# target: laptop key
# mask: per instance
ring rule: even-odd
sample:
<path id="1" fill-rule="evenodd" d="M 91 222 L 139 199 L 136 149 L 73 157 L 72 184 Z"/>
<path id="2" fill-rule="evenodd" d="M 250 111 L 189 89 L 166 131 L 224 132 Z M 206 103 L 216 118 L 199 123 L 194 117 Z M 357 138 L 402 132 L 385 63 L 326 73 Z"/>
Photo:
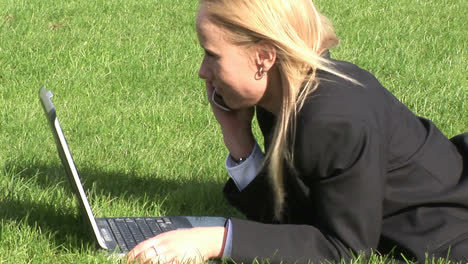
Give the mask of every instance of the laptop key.
<path id="1" fill-rule="evenodd" d="M 171 231 L 172 229 L 171 225 L 168 225 L 164 223 L 159 223 L 159 226 L 163 232 Z"/>
<path id="2" fill-rule="evenodd" d="M 133 219 L 127 218 L 126 221 L 127 225 L 137 244 L 145 240 L 139 228 Z"/>
<path id="3" fill-rule="evenodd" d="M 136 242 L 131 233 L 131 232 L 128 227 L 124 220 L 125 219 L 119 218 L 115 220 L 117 226 L 124 239 L 128 249 L 130 250 L 134 248 L 136 246 Z"/>
<path id="4" fill-rule="evenodd" d="M 114 219 L 107 219 L 107 220 L 112 231 L 116 239 L 120 249 L 122 250 L 120 251 L 128 251 L 128 249 L 122 236 L 116 224 L 115 223 Z"/>
<path id="5" fill-rule="evenodd" d="M 149 218 L 147 218 L 145 219 L 147 224 L 148 224 L 148 226 L 152 232 L 155 236 L 161 233 L 162 233 L 162 231 L 159 227 L 154 220 L 155 219 Z"/>
<path id="6" fill-rule="evenodd" d="M 137 218 L 135 221 L 140 229 L 142 233 L 145 238 L 145 239 L 149 239 L 149 238 L 153 237 L 153 234 L 149 227 L 143 218 Z"/>

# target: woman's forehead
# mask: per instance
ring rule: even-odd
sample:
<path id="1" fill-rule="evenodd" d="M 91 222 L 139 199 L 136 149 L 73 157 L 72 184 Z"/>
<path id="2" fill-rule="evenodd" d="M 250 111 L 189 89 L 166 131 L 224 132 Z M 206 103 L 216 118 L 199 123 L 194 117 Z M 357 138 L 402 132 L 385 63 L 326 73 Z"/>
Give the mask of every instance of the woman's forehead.
<path id="1" fill-rule="evenodd" d="M 199 13 L 197 16 L 196 25 L 196 29 L 199 40 L 202 44 L 208 42 L 218 42 L 224 40 L 223 35 L 226 34 L 222 29 L 214 24 L 208 17 L 207 13 L 202 10 L 201 9 Z"/>
<path id="2" fill-rule="evenodd" d="M 213 29 L 209 28 L 211 27 L 211 21 L 208 20 L 208 16 L 206 12 L 203 7 L 201 7 L 197 15 L 196 20 L 196 29 L 198 37 L 200 40 L 201 41 L 205 41 L 207 36 L 206 35 Z"/>
<path id="3" fill-rule="evenodd" d="M 209 20 L 209 14 L 207 10 L 202 6 L 201 6 L 197 15 L 196 20 L 196 24 L 197 32 L 201 27 L 205 27 L 207 25 L 205 24 L 209 24 L 213 23 Z"/>

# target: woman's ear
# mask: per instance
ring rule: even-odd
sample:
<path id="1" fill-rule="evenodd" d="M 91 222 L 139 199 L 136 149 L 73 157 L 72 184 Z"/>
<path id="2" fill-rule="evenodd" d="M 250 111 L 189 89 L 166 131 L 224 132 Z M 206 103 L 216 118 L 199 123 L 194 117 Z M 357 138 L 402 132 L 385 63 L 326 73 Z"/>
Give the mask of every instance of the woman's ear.
<path id="1" fill-rule="evenodd" d="M 273 67 L 276 61 L 276 48 L 270 44 L 266 43 L 266 41 L 262 40 L 256 44 L 255 59 L 256 65 L 261 66 L 262 66 L 264 71 L 267 72 Z"/>

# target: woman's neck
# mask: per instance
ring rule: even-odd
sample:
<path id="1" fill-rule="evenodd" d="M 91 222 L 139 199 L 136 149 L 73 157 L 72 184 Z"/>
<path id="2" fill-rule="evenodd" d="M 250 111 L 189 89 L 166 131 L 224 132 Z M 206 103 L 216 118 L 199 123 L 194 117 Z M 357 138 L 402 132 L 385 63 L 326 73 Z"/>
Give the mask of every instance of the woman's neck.
<path id="1" fill-rule="evenodd" d="M 274 114 L 275 116 L 279 114 L 281 109 L 283 93 L 283 85 L 287 85 L 283 80 L 279 71 L 277 67 L 273 67 L 268 73 L 267 78 L 267 87 L 265 93 L 259 103 L 257 104 L 261 107 Z"/>

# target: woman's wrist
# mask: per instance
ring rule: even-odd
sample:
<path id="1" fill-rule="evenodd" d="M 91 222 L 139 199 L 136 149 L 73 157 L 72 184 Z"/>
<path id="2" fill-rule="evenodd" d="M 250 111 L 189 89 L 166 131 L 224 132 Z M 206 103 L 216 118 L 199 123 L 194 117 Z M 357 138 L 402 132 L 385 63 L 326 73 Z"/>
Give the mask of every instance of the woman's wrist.
<path id="1" fill-rule="evenodd" d="M 213 227 L 209 228 L 211 229 L 213 239 L 213 243 L 210 251 L 212 251 L 208 253 L 209 258 L 220 258 L 223 256 L 225 243 L 227 235 L 227 227 Z"/>
<path id="2" fill-rule="evenodd" d="M 253 137 L 251 139 L 237 143 L 231 143 L 233 142 L 227 143 L 225 142 L 230 154 L 232 159 L 235 161 L 245 160 L 252 152 L 254 148 L 255 144 L 255 141 Z"/>
<path id="3" fill-rule="evenodd" d="M 254 148 L 255 144 L 255 139 L 250 129 L 247 131 L 239 131 L 232 133 L 231 131 L 227 133 L 223 132 L 223 136 L 224 142 L 230 154 L 233 159 L 238 160 L 248 157 L 252 152 Z"/>

